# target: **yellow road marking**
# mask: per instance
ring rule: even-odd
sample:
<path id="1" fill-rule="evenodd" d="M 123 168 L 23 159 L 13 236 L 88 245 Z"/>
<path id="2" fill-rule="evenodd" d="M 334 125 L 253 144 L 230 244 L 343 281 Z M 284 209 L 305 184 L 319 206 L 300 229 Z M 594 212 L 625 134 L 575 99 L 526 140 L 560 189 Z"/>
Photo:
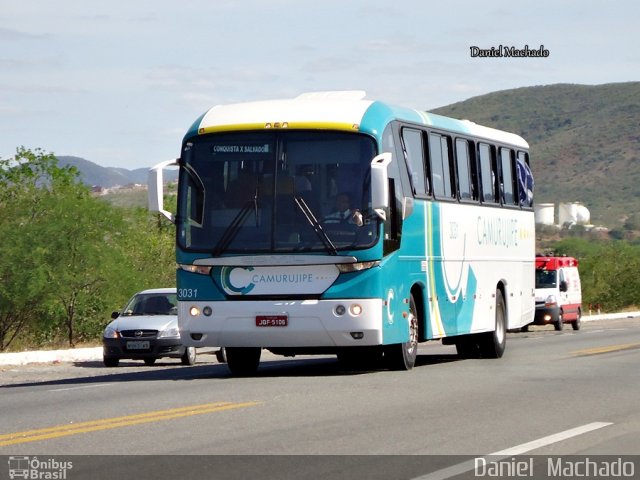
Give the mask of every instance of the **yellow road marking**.
<path id="1" fill-rule="evenodd" d="M 79 434 L 84 433 L 128 426 L 208 413 L 259 405 L 259 402 L 232 403 L 228 402 L 217 402 L 213 403 L 190 406 L 131 415 L 76 423 L 0 435 L 0 447 Z"/>
<path id="2" fill-rule="evenodd" d="M 602 347 L 598 347 L 571 352 L 572 355 L 577 356 L 586 356 L 595 355 L 614 352 L 626 350 L 636 349 L 640 348 L 640 343 L 634 343 L 632 344 L 623 344 L 607 346 Z"/>

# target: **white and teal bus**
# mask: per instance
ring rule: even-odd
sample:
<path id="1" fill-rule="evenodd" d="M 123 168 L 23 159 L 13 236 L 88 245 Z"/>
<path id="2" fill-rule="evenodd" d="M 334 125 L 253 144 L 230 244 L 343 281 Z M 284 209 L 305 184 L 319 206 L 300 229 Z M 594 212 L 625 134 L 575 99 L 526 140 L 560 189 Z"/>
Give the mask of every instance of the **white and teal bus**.
<path id="1" fill-rule="evenodd" d="M 150 208 L 175 220 L 179 325 L 185 344 L 197 347 L 225 347 L 229 369 L 235 375 L 252 375 L 258 368 L 262 349 L 286 356 L 305 354 L 336 354 L 344 363 L 384 362 L 389 368 L 409 370 L 414 366 L 419 342 L 439 339 L 455 346 L 460 355 L 498 358 L 504 353 L 506 332 L 531 323 L 535 310 L 533 180 L 530 173 L 527 142 L 519 136 L 459 120 L 365 99 L 364 92 L 316 92 L 289 99 L 215 106 L 198 119 L 184 137 L 180 159 L 157 164 L 149 173 Z M 163 170 L 173 164 L 180 167 L 176 216 L 163 209 Z"/>

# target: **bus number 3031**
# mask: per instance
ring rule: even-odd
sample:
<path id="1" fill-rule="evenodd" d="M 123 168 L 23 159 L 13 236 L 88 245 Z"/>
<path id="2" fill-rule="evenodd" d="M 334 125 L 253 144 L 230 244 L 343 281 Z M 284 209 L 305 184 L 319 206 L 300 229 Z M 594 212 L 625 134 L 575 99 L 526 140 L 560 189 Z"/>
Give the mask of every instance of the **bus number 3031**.
<path id="1" fill-rule="evenodd" d="M 197 298 L 198 290 L 199 289 L 184 288 L 186 289 L 178 289 L 178 298 L 181 299 L 193 299 Z"/>

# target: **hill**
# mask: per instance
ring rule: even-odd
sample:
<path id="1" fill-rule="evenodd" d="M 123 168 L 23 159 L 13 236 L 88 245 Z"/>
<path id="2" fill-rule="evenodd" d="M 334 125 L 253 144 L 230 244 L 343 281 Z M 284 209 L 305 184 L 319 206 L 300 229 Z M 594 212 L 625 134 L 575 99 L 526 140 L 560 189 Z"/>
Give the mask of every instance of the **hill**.
<path id="1" fill-rule="evenodd" d="M 59 164 L 63 166 L 67 165 L 76 167 L 80 173 L 81 178 L 83 183 L 90 186 L 101 186 L 106 188 L 110 188 L 116 186 L 122 186 L 130 184 L 147 184 L 148 168 L 142 168 L 131 170 L 122 168 L 108 167 L 103 167 L 83 158 L 71 156 L 58 156 Z M 168 180 L 175 180 L 177 177 L 177 171 L 167 171 L 166 176 Z"/>
<path id="2" fill-rule="evenodd" d="M 618 228 L 626 224 L 627 228 L 640 229 L 640 93 L 640 81 L 591 86 L 567 84 L 527 87 L 490 93 L 431 111 L 458 119 L 468 119 L 477 123 L 519 134 L 529 141 L 532 167 L 535 177 L 536 203 L 551 202 L 580 201 L 590 209 L 592 222 Z"/>

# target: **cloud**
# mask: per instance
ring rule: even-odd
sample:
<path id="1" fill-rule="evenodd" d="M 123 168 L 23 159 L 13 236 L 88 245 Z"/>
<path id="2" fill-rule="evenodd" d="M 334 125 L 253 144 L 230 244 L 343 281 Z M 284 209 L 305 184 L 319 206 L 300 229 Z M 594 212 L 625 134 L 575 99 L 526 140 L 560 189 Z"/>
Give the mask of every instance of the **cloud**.
<path id="1" fill-rule="evenodd" d="M 51 38 L 52 34 L 34 34 L 17 30 L 0 27 L 0 41 L 11 41 L 34 40 L 39 40 Z"/>

